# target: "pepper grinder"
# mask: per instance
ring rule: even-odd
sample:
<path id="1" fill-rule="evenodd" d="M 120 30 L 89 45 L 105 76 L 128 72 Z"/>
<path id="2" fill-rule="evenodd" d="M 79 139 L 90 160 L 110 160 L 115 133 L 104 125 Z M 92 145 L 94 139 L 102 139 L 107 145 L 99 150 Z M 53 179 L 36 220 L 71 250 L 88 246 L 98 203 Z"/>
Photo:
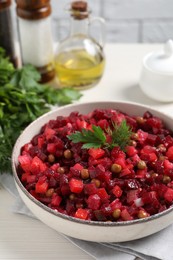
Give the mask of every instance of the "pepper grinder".
<path id="1" fill-rule="evenodd" d="M 2 0 L 4 1 L 0 1 L 0 47 L 2 47 L 5 49 L 6 53 L 10 60 L 14 65 L 16 68 L 18 65 L 18 61 L 15 48 L 15 43 L 14 30 L 12 21 L 11 6 L 11 0 Z"/>
<path id="2" fill-rule="evenodd" d="M 41 82 L 44 83 L 53 80 L 55 74 L 54 70 L 53 53 L 53 42 L 51 28 L 51 19 L 50 21 L 51 9 L 50 0 L 39 0 L 35 1 L 31 0 L 16 0 L 17 6 L 17 10 L 19 33 L 20 43 L 22 59 L 22 64 L 31 64 L 35 66 L 41 74 Z"/>

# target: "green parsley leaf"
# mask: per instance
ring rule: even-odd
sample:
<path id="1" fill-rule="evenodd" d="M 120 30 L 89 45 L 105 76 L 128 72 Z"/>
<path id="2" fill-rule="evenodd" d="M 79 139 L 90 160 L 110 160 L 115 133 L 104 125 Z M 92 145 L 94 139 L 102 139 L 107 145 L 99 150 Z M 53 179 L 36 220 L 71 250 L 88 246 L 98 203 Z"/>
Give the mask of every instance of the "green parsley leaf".
<path id="1" fill-rule="evenodd" d="M 91 130 L 82 129 L 82 131 L 81 132 L 77 131 L 76 132 L 71 134 L 72 135 L 68 135 L 68 139 L 73 141 L 73 143 L 78 143 L 80 142 L 85 144 L 81 147 L 83 148 L 87 148 L 88 149 L 93 147 L 94 148 L 98 148 L 105 144 L 106 138 L 104 131 L 98 126 L 94 126 L 93 124 L 92 128 L 92 132 Z"/>

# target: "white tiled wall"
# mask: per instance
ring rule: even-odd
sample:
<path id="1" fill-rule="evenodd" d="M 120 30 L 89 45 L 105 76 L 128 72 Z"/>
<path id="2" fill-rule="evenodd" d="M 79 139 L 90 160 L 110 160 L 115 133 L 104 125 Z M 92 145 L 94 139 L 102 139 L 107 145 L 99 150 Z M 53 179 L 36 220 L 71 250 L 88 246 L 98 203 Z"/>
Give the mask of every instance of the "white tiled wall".
<path id="1" fill-rule="evenodd" d="M 92 10 L 92 15 L 104 17 L 106 21 L 107 35 L 107 42 L 164 42 L 171 37 L 173 40 L 173 0 L 88 0 L 89 5 Z M 60 40 L 64 38 L 68 33 L 69 29 L 69 17 L 67 12 L 65 12 L 64 8 L 70 0 L 51 0 L 52 8 L 52 20 L 54 37 L 56 40 Z"/>

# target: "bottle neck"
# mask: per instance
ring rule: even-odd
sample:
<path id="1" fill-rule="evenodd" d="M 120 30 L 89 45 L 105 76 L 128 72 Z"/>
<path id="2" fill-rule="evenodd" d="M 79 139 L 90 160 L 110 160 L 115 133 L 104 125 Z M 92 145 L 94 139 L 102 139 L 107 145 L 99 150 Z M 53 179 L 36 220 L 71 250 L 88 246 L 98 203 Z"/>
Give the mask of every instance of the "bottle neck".
<path id="1" fill-rule="evenodd" d="M 83 34 L 87 34 L 88 32 L 88 18 L 82 19 L 74 19 L 72 16 L 70 23 L 71 21 L 71 29 L 70 34 L 72 35 Z"/>

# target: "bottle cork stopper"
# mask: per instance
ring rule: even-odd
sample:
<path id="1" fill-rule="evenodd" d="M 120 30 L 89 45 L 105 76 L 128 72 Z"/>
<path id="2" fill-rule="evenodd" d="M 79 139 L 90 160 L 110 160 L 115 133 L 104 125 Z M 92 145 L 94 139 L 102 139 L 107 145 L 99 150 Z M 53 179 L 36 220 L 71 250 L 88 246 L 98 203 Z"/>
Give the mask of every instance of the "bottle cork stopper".
<path id="1" fill-rule="evenodd" d="M 72 3 L 72 7 L 71 5 L 72 9 L 73 10 L 82 12 L 86 12 L 87 10 L 87 2 L 83 1 L 75 1 L 73 2 Z"/>
<path id="2" fill-rule="evenodd" d="M 72 1 L 71 8 L 71 13 L 72 11 L 71 15 L 75 18 L 74 19 L 80 20 L 84 19 L 88 17 L 88 7 L 87 2 L 83 1 L 74 1 L 73 3 Z"/>

